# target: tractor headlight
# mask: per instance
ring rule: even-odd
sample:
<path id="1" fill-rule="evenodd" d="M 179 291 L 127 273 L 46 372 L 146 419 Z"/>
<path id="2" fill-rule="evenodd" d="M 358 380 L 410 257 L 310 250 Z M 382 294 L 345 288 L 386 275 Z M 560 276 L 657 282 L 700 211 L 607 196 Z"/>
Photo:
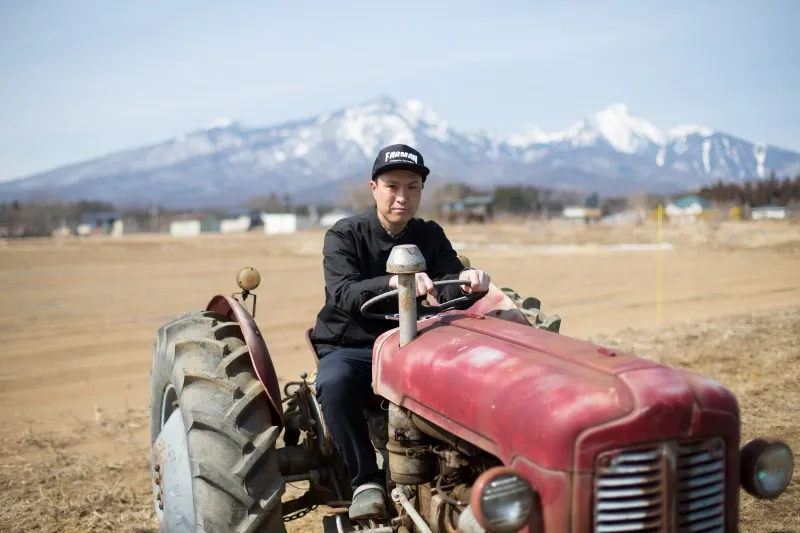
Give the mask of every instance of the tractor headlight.
<path id="1" fill-rule="evenodd" d="M 471 505 L 476 520 L 483 528 L 492 533 L 509 533 L 518 531 L 527 525 L 534 504 L 533 499 L 534 495 L 530 484 L 512 468 L 504 467 L 494 467 L 481 474 L 476 481 L 471 492 Z"/>
<path id="2" fill-rule="evenodd" d="M 793 473 L 793 462 L 792 451 L 788 445 L 779 440 L 757 438 L 749 442 L 741 451 L 741 482 L 744 489 L 753 496 L 762 499 L 771 499 L 775 498 L 784 492 L 788 485 Z"/>

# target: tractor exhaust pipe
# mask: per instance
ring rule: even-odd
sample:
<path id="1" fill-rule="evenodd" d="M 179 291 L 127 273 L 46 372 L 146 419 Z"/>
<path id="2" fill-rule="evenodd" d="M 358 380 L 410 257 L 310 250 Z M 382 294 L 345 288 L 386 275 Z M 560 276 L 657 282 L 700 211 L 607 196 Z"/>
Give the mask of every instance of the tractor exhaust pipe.
<path id="1" fill-rule="evenodd" d="M 391 274 L 396 274 L 398 278 L 399 323 L 400 343 L 401 347 L 412 341 L 417 335 L 417 319 L 415 274 L 426 271 L 426 261 L 416 245 L 410 244 L 393 246 L 387 262 L 386 271 Z"/>

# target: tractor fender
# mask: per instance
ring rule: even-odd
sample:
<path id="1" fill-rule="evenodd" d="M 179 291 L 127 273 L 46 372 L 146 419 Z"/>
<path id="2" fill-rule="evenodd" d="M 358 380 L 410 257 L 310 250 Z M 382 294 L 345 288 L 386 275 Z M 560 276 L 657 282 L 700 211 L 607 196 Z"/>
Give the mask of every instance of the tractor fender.
<path id="1" fill-rule="evenodd" d="M 499 318 L 523 325 L 530 325 L 529 321 L 513 300 L 501 289 L 492 283 L 490 283 L 489 290 L 486 295 L 471 306 L 468 311 L 472 313 Z"/>
<path id="2" fill-rule="evenodd" d="M 284 423 L 279 382 L 268 348 L 253 317 L 241 303 L 231 296 L 223 295 L 216 295 L 208 303 L 206 310 L 226 315 L 232 320 L 238 323 L 244 336 L 244 340 L 249 350 L 254 369 L 266 392 L 269 402 L 269 407 L 278 426 L 283 429 Z"/>

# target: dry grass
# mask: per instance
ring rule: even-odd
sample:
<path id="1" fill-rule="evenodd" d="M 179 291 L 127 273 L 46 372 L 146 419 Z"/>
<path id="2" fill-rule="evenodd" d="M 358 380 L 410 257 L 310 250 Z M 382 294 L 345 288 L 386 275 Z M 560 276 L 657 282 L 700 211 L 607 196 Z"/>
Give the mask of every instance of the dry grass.
<path id="1" fill-rule="evenodd" d="M 281 379 L 294 379 L 313 364 L 302 336 L 315 317 L 323 291 L 320 255 L 323 233 L 316 231 L 287 235 L 205 235 L 198 238 L 140 235 L 121 238 L 0 240 L 0 291 L 9 302 L 0 314 L 0 370 L 0 531 L 155 533 L 147 443 L 148 378 L 153 333 L 167 318 L 205 305 L 210 294 L 235 291 L 234 273 L 245 264 L 258 267 L 262 274 L 257 317 Z M 603 253 L 592 244 L 654 243 L 657 229 L 651 221 L 642 226 L 594 227 L 523 223 L 445 227 L 452 241 L 479 244 L 467 252 L 474 264 L 490 272 L 497 283 L 543 299 L 545 310 L 563 316 L 563 333 L 579 337 L 614 331 L 625 324 L 638 329 L 596 340 L 635 348 L 637 353 L 706 373 L 733 389 L 741 403 L 744 439 L 758 433 L 777 434 L 800 450 L 800 436 L 793 416 L 800 409 L 798 308 L 770 311 L 800 302 L 797 271 L 800 257 L 800 225 L 794 223 L 752 222 L 701 223 L 690 227 L 665 225 L 664 240 L 676 246 L 664 256 L 664 319 L 673 325 L 641 331 L 654 321 L 656 254 L 649 252 Z M 768 504 L 743 495 L 743 533 L 800 532 L 800 499 L 796 478 L 787 496 Z M 539 249 L 514 244 L 584 244 L 586 253 L 539 255 Z M 290 533 L 319 532 L 319 511 L 288 524 Z M 706 323 L 707 318 L 749 310 L 759 312 Z M 510 245 L 507 251 L 484 250 L 480 243 Z M 94 405 L 102 405 L 110 415 L 93 417 Z"/>
<path id="2" fill-rule="evenodd" d="M 144 411 L 130 411 L 113 420 L 79 423 L 71 433 L 52 433 L 30 428 L 3 440 L 0 455 L 0 531 L 55 533 L 113 532 L 118 533 L 155 533 L 159 530 L 153 514 L 149 470 L 149 454 L 130 436 L 148 422 Z M 115 451 L 113 459 L 92 452 L 98 444 L 110 445 Z"/>
<path id="3" fill-rule="evenodd" d="M 716 379 L 731 390 L 738 398 L 742 424 L 742 443 L 757 436 L 768 435 L 784 439 L 796 452 L 800 452 L 800 425 L 797 414 L 800 410 L 800 307 L 789 307 L 727 318 L 634 331 L 626 330 L 613 335 L 594 336 L 593 341 L 637 354 L 673 366 L 687 369 Z M 787 492 L 777 500 L 770 502 L 756 500 L 741 490 L 741 533 L 800 532 L 800 467 L 799 463 Z M 796 453 L 796 462 L 800 463 L 800 454 Z"/>
<path id="4" fill-rule="evenodd" d="M 148 454 L 140 434 L 147 424 L 146 412 L 130 410 L 124 416 L 80 422 L 71 432 L 47 433 L 31 428 L 5 439 L 0 454 L 0 531 L 75 532 L 155 533 L 158 529 L 153 517 Z M 795 419 L 800 407 L 800 306 L 741 315 L 726 319 L 681 324 L 593 337 L 593 341 L 623 349 L 672 365 L 690 369 L 717 379 L 736 393 L 740 401 L 744 440 L 759 434 L 770 434 L 786 439 L 795 450 L 800 450 L 800 428 Z M 775 502 L 756 501 L 742 491 L 741 533 L 800 532 L 800 472 L 798 468 L 788 492 Z M 320 512 L 316 511 L 288 525 L 291 533 L 319 531 Z"/>

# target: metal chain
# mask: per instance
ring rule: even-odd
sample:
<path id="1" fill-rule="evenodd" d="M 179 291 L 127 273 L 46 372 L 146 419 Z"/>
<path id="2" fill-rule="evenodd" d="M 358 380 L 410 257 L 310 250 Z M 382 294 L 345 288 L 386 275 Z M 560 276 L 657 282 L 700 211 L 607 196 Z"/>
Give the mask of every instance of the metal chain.
<path id="1" fill-rule="evenodd" d="M 311 507 L 297 511 L 289 515 L 284 516 L 283 519 L 284 522 L 288 522 L 296 520 L 303 517 L 318 507 L 317 505 L 312 505 Z"/>

